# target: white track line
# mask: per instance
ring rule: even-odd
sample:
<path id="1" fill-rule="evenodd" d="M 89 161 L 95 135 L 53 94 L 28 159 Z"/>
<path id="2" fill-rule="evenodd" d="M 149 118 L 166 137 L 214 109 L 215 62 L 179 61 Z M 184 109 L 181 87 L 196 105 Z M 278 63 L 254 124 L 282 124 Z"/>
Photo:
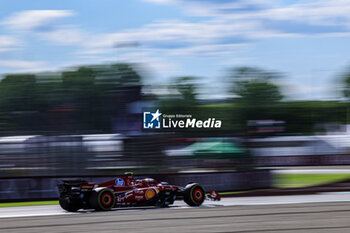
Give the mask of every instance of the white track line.
<path id="1" fill-rule="evenodd" d="M 50 216 L 54 215 L 71 214 L 76 214 L 74 213 L 70 213 L 63 210 L 62 210 L 60 206 L 56 205 L 45 205 L 41 206 L 33 206 L 13 207 L 4 207 L 0 208 L 0 218 L 24 217 L 37 216 Z"/>

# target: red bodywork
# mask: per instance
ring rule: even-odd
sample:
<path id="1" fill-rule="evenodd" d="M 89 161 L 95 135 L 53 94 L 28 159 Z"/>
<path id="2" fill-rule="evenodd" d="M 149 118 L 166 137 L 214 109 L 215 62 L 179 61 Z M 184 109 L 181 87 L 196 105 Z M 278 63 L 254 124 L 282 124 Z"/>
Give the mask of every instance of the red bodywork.
<path id="1" fill-rule="evenodd" d="M 106 187 L 110 189 L 114 192 L 116 199 L 116 205 L 124 203 L 126 204 L 135 203 L 142 203 L 152 199 L 158 195 L 161 191 L 168 192 L 172 192 L 177 193 L 182 187 L 167 184 L 163 182 L 159 183 L 155 180 L 151 178 L 137 179 L 135 180 L 133 176 L 125 176 L 104 182 L 97 185 L 99 187 Z"/>

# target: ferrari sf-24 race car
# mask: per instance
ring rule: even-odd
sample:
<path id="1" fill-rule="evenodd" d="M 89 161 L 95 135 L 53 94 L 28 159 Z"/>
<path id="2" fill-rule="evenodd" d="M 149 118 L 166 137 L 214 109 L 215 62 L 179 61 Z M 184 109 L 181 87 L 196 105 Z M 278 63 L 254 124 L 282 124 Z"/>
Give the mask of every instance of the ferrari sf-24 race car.
<path id="1" fill-rule="evenodd" d="M 171 185 L 165 182 L 158 182 L 152 178 L 134 179 L 133 173 L 129 173 L 124 176 L 120 177 L 98 184 L 93 183 L 82 180 L 63 180 L 58 184 L 59 194 L 60 192 L 59 202 L 60 206 L 65 210 L 72 212 L 82 209 L 109 210 L 116 207 L 137 206 L 151 206 L 166 207 L 174 203 L 175 199 L 183 199 L 185 203 L 191 206 L 200 206 L 206 198 L 213 200 L 220 200 L 220 196 L 217 192 L 213 190 L 206 196 L 205 191 L 202 186 L 196 183 L 190 183 L 183 187 Z"/>

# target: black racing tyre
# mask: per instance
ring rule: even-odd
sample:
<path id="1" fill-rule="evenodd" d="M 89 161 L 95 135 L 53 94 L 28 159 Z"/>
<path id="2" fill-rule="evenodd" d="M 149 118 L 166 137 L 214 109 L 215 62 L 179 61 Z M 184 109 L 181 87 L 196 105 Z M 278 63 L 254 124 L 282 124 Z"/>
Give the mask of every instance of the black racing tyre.
<path id="1" fill-rule="evenodd" d="M 205 192 L 203 188 L 203 187 L 196 183 L 189 183 L 191 184 L 187 184 L 184 190 L 184 201 L 190 206 L 199 206 L 204 202 L 205 198 Z"/>
<path id="2" fill-rule="evenodd" d="M 70 212 L 74 212 L 78 210 L 82 207 L 80 202 L 71 198 L 67 197 L 60 197 L 59 199 L 59 203 L 61 207 L 65 210 Z"/>
<path id="3" fill-rule="evenodd" d="M 104 188 L 96 190 L 94 190 L 91 194 L 90 199 L 89 201 L 92 208 L 96 210 L 103 211 L 111 210 L 114 207 L 115 203 L 115 197 L 113 193 L 110 189 Z"/>

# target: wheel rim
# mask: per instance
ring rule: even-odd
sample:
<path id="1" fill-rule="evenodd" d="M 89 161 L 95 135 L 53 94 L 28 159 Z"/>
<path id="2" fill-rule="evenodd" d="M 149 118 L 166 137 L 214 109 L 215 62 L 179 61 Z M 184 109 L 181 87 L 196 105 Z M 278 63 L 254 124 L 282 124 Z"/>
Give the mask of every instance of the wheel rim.
<path id="1" fill-rule="evenodd" d="M 101 198 L 101 201 L 104 206 L 109 206 L 112 202 L 112 198 L 110 194 L 108 193 L 104 193 Z"/>
<path id="2" fill-rule="evenodd" d="M 198 202 L 202 200 L 203 198 L 203 192 L 200 188 L 196 188 L 195 190 L 194 188 L 193 195 L 194 200 Z"/>

